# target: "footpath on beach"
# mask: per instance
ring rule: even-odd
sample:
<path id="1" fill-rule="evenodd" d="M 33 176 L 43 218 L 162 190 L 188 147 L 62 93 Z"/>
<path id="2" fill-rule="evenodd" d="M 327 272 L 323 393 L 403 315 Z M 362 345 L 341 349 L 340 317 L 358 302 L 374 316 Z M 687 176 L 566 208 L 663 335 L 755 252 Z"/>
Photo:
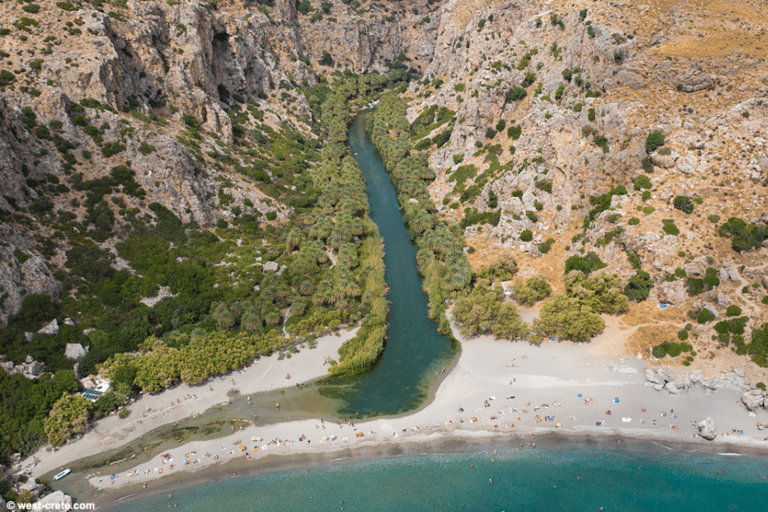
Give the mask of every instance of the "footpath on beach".
<path id="1" fill-rule="evenodd" d="M 535 448 L 534 435 L 549 432 L 634 437 L 652 440 L 710 444 L 729 443 L 768 448 L 768 431 L 757 430 L 757 422 L 768 420 L 768 412 L 749 413 L 741 402 L 739 390 L 725 389 L 714 392 L 698 388 L 679 394 L 656 391 L 645 379 L 646 363 L 634 357 L 608 354 L 598 345 L 546 342 L 541 346 L 479 337 L 461 340 L 462 350 L 458 362 L 440 386 L 433 401 L 417 412 L 402 416 L 360 421 L 351 417 L 340 423 L 314 419 L 248 427 L 219 439 L 194 441 L 168 451 L 121 473 L 96 475 L 89 479 L 93 487 L 107 489 L 150 482 L 166 475 L 198 470 L 234 460 L 255 461 L 270 455 L 325 453 L 357 447 L 385 447 L 395 443 L 426 443 L 444 440 L 511 439 L 511 433 L 529 437 L 515 441 L 521 449 Z M 711 418 L 718 433 L 713 441 L 702 439 L 697 424 L 706 418 Z M 238 385 L 247 386 L 243 379 L 257 377 L 258 371 L 246 376 L 238 376 Z"/>

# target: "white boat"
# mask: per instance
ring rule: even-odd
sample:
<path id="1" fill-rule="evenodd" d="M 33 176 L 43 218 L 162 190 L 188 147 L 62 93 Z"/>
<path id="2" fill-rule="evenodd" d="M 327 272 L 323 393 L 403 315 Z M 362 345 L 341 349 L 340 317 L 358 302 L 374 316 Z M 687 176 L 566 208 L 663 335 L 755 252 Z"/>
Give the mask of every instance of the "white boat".
<path id="1" fill-rule="evenodd" d="M 57 481 L 63 478 L 68 475 L 71 471 L 70 469 L 64 469 L 64 470 L 54 476 L 52 480 Z"/>

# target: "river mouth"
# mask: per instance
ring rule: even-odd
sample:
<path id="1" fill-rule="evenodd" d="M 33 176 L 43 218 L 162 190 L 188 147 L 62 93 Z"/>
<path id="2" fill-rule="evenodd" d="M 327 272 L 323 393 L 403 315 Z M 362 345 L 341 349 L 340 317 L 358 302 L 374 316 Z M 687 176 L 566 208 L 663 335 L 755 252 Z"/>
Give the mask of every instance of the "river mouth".
<path id="1" fill-rule="evenodd" d="M 384 246 L 385 279 L 388 288 L 387 299 L 389 303 L 388 326 L 385 350 L 371 369 L 364 374 L 351 377 L 331 376 L 305 383 L 299 387 L 289 387 L 245 396 L 233 395 L 227 404 L 212 407 L 203 413 L 159 428 L 116 450 L 72 463 L 73 475 L 55 486 L 80 498 L 91 493 L 84 476 L 97 468 L 113 473 L 124 471 L 162 452 L 191 441 L 226 436 L 241 427 L 314 418 L 338 421 L 344 418 L 364 418 L 401 415 L 426 406 L 455 362 L 459 347 L 455 340 L 438 332 L 438 325 L 428 318 L 428 301 L 417 266 L 416 249 L 412 243 L 401 212 L 396 190 L 372 142 L 365 131 L 365 113 L 359 113 L 349 128 L 350 151 L 362 172 L 365 181 L 371 217 L 378 227 Z M 279 413 L 275 411 L 275 402 L 281 403 Z"/>

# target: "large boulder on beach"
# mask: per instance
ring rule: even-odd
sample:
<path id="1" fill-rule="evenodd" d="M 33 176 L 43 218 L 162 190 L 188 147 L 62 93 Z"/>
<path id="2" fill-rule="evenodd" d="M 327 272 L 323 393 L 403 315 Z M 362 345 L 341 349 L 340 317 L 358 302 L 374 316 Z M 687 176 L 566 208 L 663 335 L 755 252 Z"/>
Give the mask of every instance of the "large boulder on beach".
<path id="1" fill-rule="evenodd" d="M 763 406 L 765 401 L 765 397 L 762 391 L 757 389 L 753 389 L 743 393 L 743 394 L 741 399 L 745 406 L 751 411 L 757 410 Z"/>
<path id="2" fill-rule="evenodd" d="M 713 440 L 716 438 L 717 434 L 715 427 L 714 421 L 711 417 L 707 417 L 707 418 L 701 421 L 697 425 L 699 431 L 699 435 L 704 438 L 708 440 Z"/>

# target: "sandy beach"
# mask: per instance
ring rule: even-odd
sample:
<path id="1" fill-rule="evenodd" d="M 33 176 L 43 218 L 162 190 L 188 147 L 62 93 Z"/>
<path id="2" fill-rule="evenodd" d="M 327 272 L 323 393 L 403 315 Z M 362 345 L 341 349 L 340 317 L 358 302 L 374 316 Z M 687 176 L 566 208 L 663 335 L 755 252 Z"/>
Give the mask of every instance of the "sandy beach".
<path id="1" fill-rule="evenodd" d="M 61 446 L 53 453 L 43 448 L 23 462 L 24 467 L 30 467 L 35 478 L 62 467 L 73 461 L 116 449 L 159 427 L 199 414 L 219 404 L 225 404 L 229 399 L 228 395 L 233 389 L 244 395 L 282 388 L 326 376 L 329 368 L 325 361 L 329 358 L 338 360 L 338 348 L 356 333 L 356 329 L 332 334 L 318 338 L 316 349 L 305 348 L 288 358 L 279 359 L 279 354 L 275 353 L 227 376 L 218 377 L 202 385 L 192 386 L 180 384 L 156 394 L 142 394 L 130 407 L 131 413 L 126 419 L 120 419 L 116 414 L 99 420 L 96 425 L 77 441 Z"/>
<path id="2" fill-rule="evenodd" d="M 742 405 L 739 390 L 725 389 L 712 393 L 699 388 L 677 395 L 657 391 L 646 385 L 644 374 L 648 364 L 634 356 L 622 355 L 615 345 L 624 342 L 630 331 L 611 328 L 590 344 L 548 341 L 540 347 L 484 337 L 461 339 L 462 351 L 458 361 L 438 389 L 433 401 L 415 413 L 356 422 L 354 417 L 339 423 L 315 419 L 249 427 L 223 438 L 190 442 L 118 474 L 101 473 L 90 478 L 91 486 L 107 490 L 147 484 L 156 489 L 160 477 L 200 471 L 204 469 L 223 472 L 246 466 L 265 467 L 264 460 L 313 458 L 351 451 L 378 451 L 454 441 L 474 442 L 518 434 L 524 436 L 520 449 L 536 447 L 535 435 L 558 433 L 568 436 L 607 436 L 636 438 L 676 443 L 696 443 L 708 451 L 720 445 L 724 451 L 737 446 L 748 452 L 761 452 L 768 447 L 768 431 L 758 431 L 757 421 L 768 421 L 768 412 L 762 410 L 752 416 Z M 713 442 L 699 437 L 695 423 L 707 417 L 713 418 L 718 434 Z M 244 387 L 249 386 L 246 379 L 259 377 L 259 371 L 240 378 Z"/>

